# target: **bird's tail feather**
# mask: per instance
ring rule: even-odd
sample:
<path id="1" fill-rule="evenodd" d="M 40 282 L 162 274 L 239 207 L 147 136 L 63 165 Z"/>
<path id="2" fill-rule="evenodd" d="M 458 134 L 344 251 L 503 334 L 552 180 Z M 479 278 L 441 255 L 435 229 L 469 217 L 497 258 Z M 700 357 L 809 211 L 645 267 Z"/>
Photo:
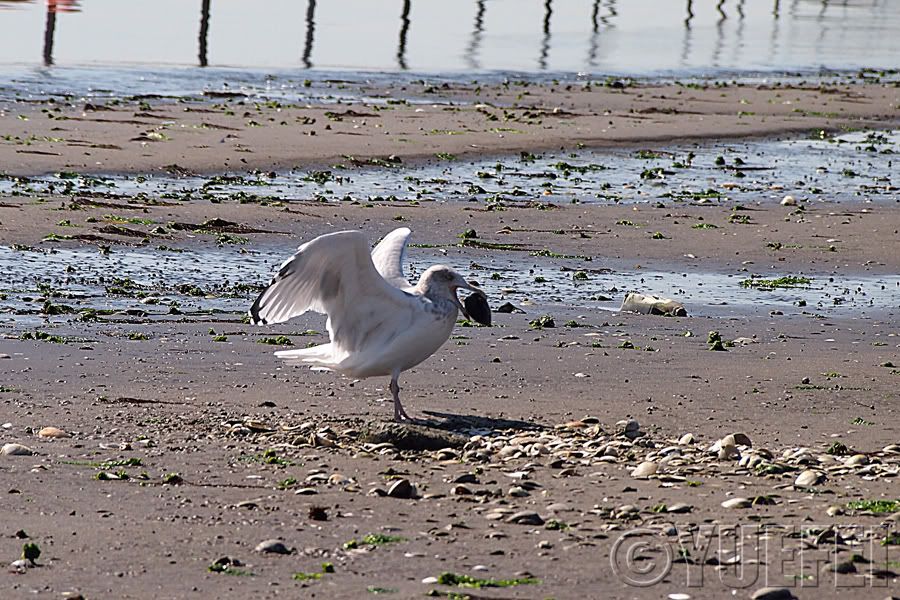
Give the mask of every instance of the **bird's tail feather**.
<path id="1" fill-rule="evenodd" d="M 286 364 L 295 366 L 302 365 L 308 365 L 315 369 L 332 369 L 338 366 L 342 358 L 336 355 L 335 348 L 332 343 L 328 343 L 308 348 L 286 350 L 274 352 L 276 356 L 284 360 Z"/>

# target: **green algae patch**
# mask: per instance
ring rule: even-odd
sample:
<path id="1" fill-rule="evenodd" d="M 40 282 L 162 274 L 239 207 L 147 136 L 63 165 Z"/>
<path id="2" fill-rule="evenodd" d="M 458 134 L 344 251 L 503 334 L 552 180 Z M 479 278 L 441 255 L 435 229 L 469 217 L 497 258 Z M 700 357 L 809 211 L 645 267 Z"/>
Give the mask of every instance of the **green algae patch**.
<path id="1" fill-rule="evenodd" d="M 532 577 L 499 580 L 491 578 L 487 579 L 476 578 L 471 576 L 458 574 L 450 572 L 442 572 L 437 579 L 437 583 L 443 585 L 473 588 L 493 588 L 512 587 L 522 585 L 531 585 L 542 583 L 539 579 Z"/>
<path id="2" fill-rule="evenodd" d="M 847 502 L 847 508 L 854 511 L 865 511 L 877 514 L 892 514 L 900 511 L 900 500 L 859 500 Z"/>
<path id="3" fill-rule="evenodd" d="M 739 285 L 744 288 L 764 290 L 772 290 L 780 288 L 793 288 L 803 286 L 807 286 L 811 284 L 812 280 L 808 278 L 800 276 L 785 276 L 774 279 L 767 279 L 752 277 L 748 279 L 740 281 Z"/>

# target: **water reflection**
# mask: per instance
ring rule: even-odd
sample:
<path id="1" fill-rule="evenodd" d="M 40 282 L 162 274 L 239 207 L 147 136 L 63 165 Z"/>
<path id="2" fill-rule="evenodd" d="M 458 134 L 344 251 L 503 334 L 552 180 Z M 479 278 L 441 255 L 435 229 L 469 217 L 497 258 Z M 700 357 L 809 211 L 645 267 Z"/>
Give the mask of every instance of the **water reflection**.
<path id="1" fill-rule="evenodd" d="M 399 24 L 396 20 L 396 0 L 335 0 L 325 4 L 310 0 L 302 7 L 294 0 L 271 0 L 262 6 L 247 2 L 215 3 L 201 0 L 195 62 L 179 55 L 185 19 L 197 25 L 196 4 L 173 0 L 147 0 L 0 0 L 0 16 L 41 11 L 44 65 L 67 64 L 119 64 L 120 57 L 102 53 L 103 44 L 138 23 L 151 33 L 160 22 L 172 23 L 171 44 L 154 35 L 155 43 L 131 44 L 121 62 L 228 66 L 374 69 L 407 71 L 411 64 L 421 71 L 472 70 L 512 70 L 531 71 L 600 69 L 631 72 L 713 68 L 732 69 L 790 69 L 849 64 L 891 67 L 900 49 L 900 0 L 835 4 L 829 0 L 793 0 L 782 8 L 781 0 L 765 5 L 738 0 L 717 0 L 707 3 L 637 0 L 621 6 L 614 0 L 478 0 L 449 6 L 437 0 L 420 0 L 413 16 L 411 0 L 401 0 Z M 27 37 L 39 33 L 3 23 L 4 39 L 0 41 L 1 64 L 29 62 Z M 305 19 L 305 36 L 299 41 L 289 35 L 291 15 Z M 275 58 L 262 54 L 272 47 L 294 43 L 294 52 L 280 50 Z M 91 27 L 66 26 L 70 17 Z M 467 5 L 473 12 L 460 20 Z M 65 57 L 53 56 L 58 45 Z M 56 44 L 62 34 L 68 43 Z M 209 26 L 216 19 L 215 33 Z"/>
<path id="2" fill-rule="evenodd" d="M 199 34 L 199 51 L 198 56 L 199 62 L 199 66 L 204 67 L 208 66 L 208 59 L 207 55 L 208 45 L 209 17 L 210 9 L 210 0 L 202 0 L 201 13 L 201 18 Z"/>
<path id="3" fill-rule="evenodd" d="M 543 24 L 543 35 L 540 50 L 540 55 L 538 61 L 539 68 L 542 72 L 547 69 L 547 59 L 549 54 L 551 34 L 550 31 L 550 24 L 552 13 L 552 0 L 545 0 L 544 8 L 545 8 Z"/>
<path id="4" fill-rule="evenodd" d="M 315 29 L 315 18 L 316 0 L 308 0 L 306 19 L 306 34 L 302 61 L 304 68 L 309 69 L 313 67 L 311 60 Z"/>
<path id="5" fill-rule="evenodd" d="M 398 67 L 402 70 L 408 70 L 405 54 L 406 55 L 407 36 L 409 31 L 410 23 L 409 15 L 410 11 L 410 0 L 403 0 L 403 9 L 401 17 L 401 25 L 397 55 L 397 59 Z"/>

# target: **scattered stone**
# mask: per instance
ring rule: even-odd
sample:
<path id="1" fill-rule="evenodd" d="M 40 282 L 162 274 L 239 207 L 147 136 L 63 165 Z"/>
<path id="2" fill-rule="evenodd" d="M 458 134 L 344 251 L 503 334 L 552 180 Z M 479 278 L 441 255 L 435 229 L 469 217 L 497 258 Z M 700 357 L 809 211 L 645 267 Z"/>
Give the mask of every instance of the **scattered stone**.
<path id="1" fill-rule="evenodd" d="M 668 506 L 666 512 L 671 513 L 687 513 L 692 512 L 693 506 L 685 503 L 675 503 L 674 505 Z"/>
<path id="2" fill-rule="evenodd" d="M 856 573 L 857 569 L 852 560 L 848 560 L 839 562 L 832 565 L 824 565 L 822 570 L 825 572 L 833 572 L 836 574 L 845 574 Z"/>
<path id="3" fill-rule="evenodd" d="M 827 508 L 826 511 L 827 514 L 832 517 L 844 514 L 844 510 L 842 506 L 832 505 Z"/>
<path id="4" fill-rule="evenodd" d="M 797 487 L 812 487 L 823 481 L 825 477 L 823 473 L 810 469 L 808 469 L 801 472 L 794 481 L 794 485 Z"/>
<path id="5" fill-rule="evenodd" d="M 631 476 L 635 478 L 646 478 L 656 473 L 658 469 L 658 463 L 651 461 L 645 461 L 641 463 L 631 472 Z"/>
<path id="6" fill-rule="evenodd" d="M 15 443 L 6 443 L 0 450 L 0 455 L 18 455 L 27 456 L 35 454 L 32 449 L 21 444 Z"/>
<path id="7" fill-rule="evenodd" d="M 536 512 L 526 511 L 520 511 L 507 518 L 507 522 L 524 525 L 543 525 L 545 521 Z"/>
<path id="8" fill-rule="evenodd" d="M 751 600 L 793 600 L 794 597 L 790 589 L 778 587 L 765 587 L 757 590 L 750 596 Z"/>
<path id="9" fill-rule="evenodd" d="M 422 583 L 427 585 L 436 584 L 438 583 L 438 578 L 433 576 L 428 576 L 430 577 L 423 578 L 421 581 Z"/>
<path id="10" fill-rule="evenodd" d="M 464 485 L 460 484 L 453 486 L 450 490 L 450 495 L 472 495 L 473 493 L 471 489 Z"/>
<path id="11" fill-rule="evenodd" d="M 731 509 L 748 508 L 752 506 L 753 502 L 749 499 L 741 497 L 736 497 L 725 501 L 721 503 L 722 508 Z"/>
<path id="12" fill-rule="evenodd" d="M 254 551 L 262 553 L 287 554 L 291 554 L 293 551 L 286 547 L 283 542 L 275 539 L 270 539 L 259 543 L 254 549 Z"/>
<path id="13" fill-rule="evenodd" d="M 844 463 L 848 466 L 861 466 L 866 464 L 870 461 L 867 456 L 863 454 L 857 454 L 848 458 Z"/>
<path id="14" fill-rule="evenodd" d="M 353 483 L 353 480 L 342 475 L 337 473 L 335 473 L 328 477 L 328 483 L 331 485 L 336 485 L 340 486 L 347 485 Z"/>
<path id="15" fill-rule="evenodd" d="M 308 517 L 310 520 L 321 521 L 328 521 L 328 516 L 327 511 L 325 507 L 317 506 L 310 506 L 308 510 Z"/>
<path id="16" fill-rule="evenodd" d="M 314 495 L 318 493 L 316 489 L 312 487 L 304 487 L 296 490 L 294 495 Z"/>
<path id="17" fill-rule="evenodd" d="M 406 479 L 399 479 L 391 485 L 387 492 L 387 496 L 395 498 L 406 499 L 412 498 L 414 494 L 414 490 L 412 484 Z"/>
<path id="18" fill-rule="evenodd" d="M 72 435 L 63 430 L 55 427 L 49 426 L 41 429 L 38 433 L 39 437 L 52 439 L 55 438 L 67 438 Z"/>
<path id="19" fill-rule="evenodd" d="M 692 433 L 686 433 L 678 441 L 679 445 L 690 445 L 694 443 L 694 437 Z"/>
<path id="20" fill-rule="evenodd" d="M 787 195 L 782 198 L 780 205 L 785 206 L 797 206 L 797 200 L 791 195 Z"/>

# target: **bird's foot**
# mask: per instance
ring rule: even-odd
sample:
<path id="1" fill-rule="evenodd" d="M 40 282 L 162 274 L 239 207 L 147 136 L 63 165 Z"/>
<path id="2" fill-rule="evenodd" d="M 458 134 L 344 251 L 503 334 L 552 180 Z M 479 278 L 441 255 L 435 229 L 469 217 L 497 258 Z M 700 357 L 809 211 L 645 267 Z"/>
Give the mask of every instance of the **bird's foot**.
<path id="1" fill-rule="evenodd" d="M 408 423 L 413 423 L 417 422 L 417 420 L 409 416 L 401 406 L 398 411 L 395 408 L 394 419 L 395 422 Z"/>

